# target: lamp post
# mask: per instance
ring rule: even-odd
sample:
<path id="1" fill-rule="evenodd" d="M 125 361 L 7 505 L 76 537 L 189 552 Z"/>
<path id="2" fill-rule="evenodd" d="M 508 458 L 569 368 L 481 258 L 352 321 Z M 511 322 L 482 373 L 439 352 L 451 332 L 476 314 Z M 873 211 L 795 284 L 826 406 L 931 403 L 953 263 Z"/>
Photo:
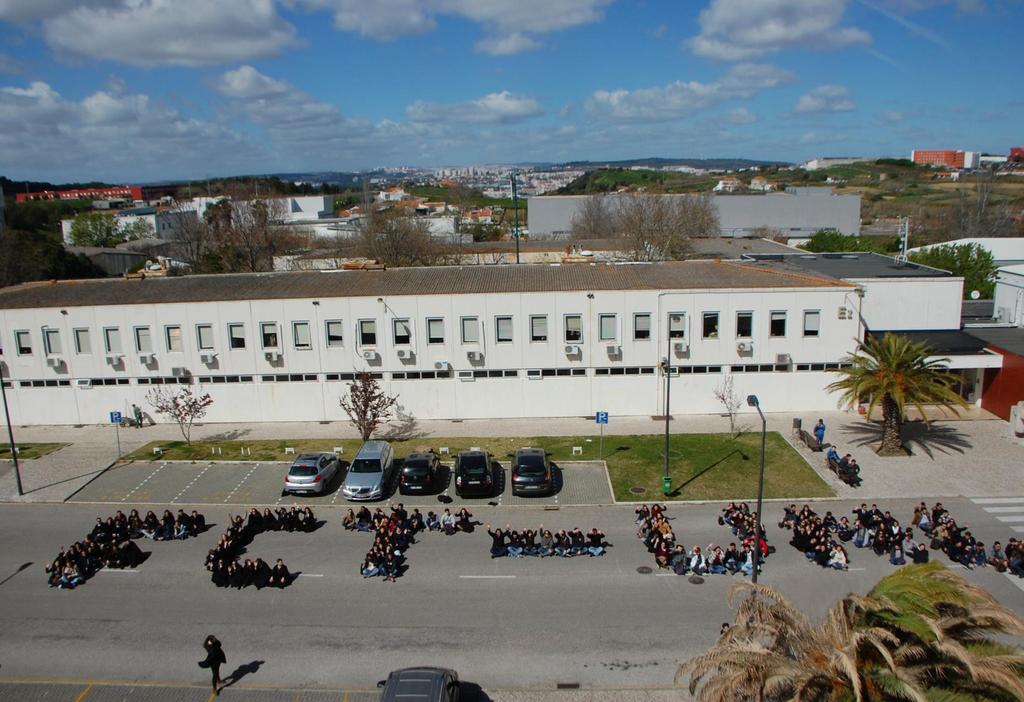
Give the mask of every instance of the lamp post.
<path id="1" fill-rule="evenodd" d="M 671 490 L 671 477 L 669 471 L 670 429 L 670 389 L 672 365 L 671 363 L 672 343 L 672 339 L 670 334 L 666 332 L 667 348 L 665 362 L 665 406 L 664 410 L 665 416 L 664 447 L 664 471 L 662 484 L 663 494 L 667 497 Z"/>
<path id="2" fill-rule="evenodd" d="M 766 420 L 760 406 L 758 397 L 754 395 L 747 395 L 747 402 L 748 406 L 754 407 L 760 416 L 762 423 L 761 449 L 757 504 L 757 517 L 755 525 L 755 536 L 752 577 L 752 581 L 755 585 L 758 580 L 758 573 L 761 561 L 760 542 L 762 535 L 763 516 L 762 512 L 765 463 L 766 429 Z"/>
<path id="3" fill-rule="evenodd" d="M 16 482 L 18 496 L 24 496 L 23 488 L 21 478 L 17 452 L 9 410 L 8 402 L 6 396 L 6 389 L 4 375 L 4 364 L 0 361 L 0 395 L 3 401 L 6 420 Z"/>

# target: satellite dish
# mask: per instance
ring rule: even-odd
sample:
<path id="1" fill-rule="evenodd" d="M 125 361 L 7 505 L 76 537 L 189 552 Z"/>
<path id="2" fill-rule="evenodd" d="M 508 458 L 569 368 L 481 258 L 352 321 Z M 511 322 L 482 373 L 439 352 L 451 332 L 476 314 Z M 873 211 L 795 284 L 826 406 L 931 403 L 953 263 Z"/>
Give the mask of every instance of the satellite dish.
<path id="1" fill-rule="evenodd" d="M 970 294 L 970 298 L 973 300 L 978 300 L 981 296 L 980 291 L 976 290 L 972 290 Z"/>

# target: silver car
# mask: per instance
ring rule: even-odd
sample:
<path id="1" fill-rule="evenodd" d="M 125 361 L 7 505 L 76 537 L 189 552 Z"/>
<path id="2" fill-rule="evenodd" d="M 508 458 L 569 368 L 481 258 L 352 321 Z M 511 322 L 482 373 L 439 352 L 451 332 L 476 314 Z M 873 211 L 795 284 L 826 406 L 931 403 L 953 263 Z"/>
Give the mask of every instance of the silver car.
<path id="1" fill-rule="evenodd" d="M 333 453 L 305 453 L 300 455 L 294 460 L 285 477 L 284 493 L 306 493 L 323 494 L 332 480 L 336 475 L 339 467 L 339 461 Z"/>
<path id="2" fill-rule="evenodd" d="M 385 495 L 394 475 L 394 457 L 391 445 L 383 441 L 367 441 L 360 449 L 349 467 L 341 489 L 342 496 L 351 501 L 366 501 L 382 499 Z"/>

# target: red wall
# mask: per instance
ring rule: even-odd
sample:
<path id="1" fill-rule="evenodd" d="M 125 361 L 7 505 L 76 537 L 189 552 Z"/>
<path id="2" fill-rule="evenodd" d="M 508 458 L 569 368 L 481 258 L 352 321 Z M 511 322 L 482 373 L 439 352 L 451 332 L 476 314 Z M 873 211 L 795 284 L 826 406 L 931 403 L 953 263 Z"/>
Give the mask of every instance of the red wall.
<path id="1" fill-rule="evenodd" d="M 985 371 L 981 407 L 1007 421 L 1010 417 L 1010 408 L 1019 401 L 1024 400 L 1024 357 L 990 345 L 988 349 L 1000 353 L 1003 357 L 1003 365 L 1001 369 L 989 369 Z"/>

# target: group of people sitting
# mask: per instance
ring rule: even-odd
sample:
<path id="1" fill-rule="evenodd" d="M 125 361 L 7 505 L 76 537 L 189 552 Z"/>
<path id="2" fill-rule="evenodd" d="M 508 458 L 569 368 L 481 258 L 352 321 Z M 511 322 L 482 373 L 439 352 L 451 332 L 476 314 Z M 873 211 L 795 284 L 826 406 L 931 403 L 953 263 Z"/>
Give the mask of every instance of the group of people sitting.
<path id="1" fill-rule="evenodd" d="M 839 478 L 845 482 L 855 484 L 860 482 L 859 473 L 860 469 L 855 459 L 848 453 L 841 456 L 834 445 L 829 445 L 826 454 L 826 460 L 829 468 L 834 470 Z"/>
<path id="2" fill-rule="evenodd" d="M 944 552 L 950 560 L 970 569 L 990 565 L 1000 572 L 1008 571 L 1024 578 L 1024 545 L 1013 538 L 1009 539 L 1005 549 L 999 541 L 994 542 L 990 554 L 986 549 L 985 544 L 977 540 L 972 534 L 967 525 L 958 525 L 956 521 L 941 503 L 936 503 L 930 510 L 922 500 L 914 509 L 913 521 L 921 531 L 931 538 L 930 547 Z"/>
<path id="3" fill-rule="evenodd" d="M 807 559 L 824 568 L 832 568 L 838 570 L 848 570 L 850 562 L 849 553 L 843 544 L 853 538 L 854 531 L 847 517 L 843 516 L 837 520 L 830 510 L 822 517 L 806 504 L 798 511 L 794 503 L 784 509 L 784 516 L 778 527 L 792 530 L 793 536 L 789 543 L 806 555 Z"/>
<path id="4" fill-rule="evenodd" d="M 508 525 L 503 529 L 493 528 L 488 523 L 485 528 L 492 539 L 490 552 L 492 558 L 506 557 L 519 558 L 527 556 L 546 557 L 550 556 L 569 557 L 588 555 L 592 557 L 602 556 L 610 545 L 605 541 L 605 534 L 595 527 L 586 532 L 577 527 L 570 530 L 561 530 L 553 531 L 540 524 L 537 529 L 527 528 L 517 530 Z"/>
<path id="5" fill-rule="evenodd" d="M 385 582 L 395 582 L 402 571 L 408 547 L 415 542 L 416 534 L 427 529 L 426 522 L 418 509 L 414 508 L 411 514 L 400 504 L 390 506 L 392 514 L 388 515 L 379 507 L 372 515 L 364 505 L 356 515 L 351 508 L 343 519 L 343 525 L 346 529 L 374 533 L 374 540 L 360 567 L 360 572 L 364 578 L 383 577 Z"/>
<path id="6" fill-rule="evenodd" d="M 471 512 L 463 507 L 454 514 L 447 507 L 441 515 L 429 510 L 425 518 L 417 508 L 410 514 L 405 512 L 403 504 L 399 503 L 397 507 L 392 507 L 392 515 L 396 512 L 406 513 L 408 521 L 407 527 L 414 532 L 424 531 L 440 531 L 447 535 L 453 535 L 460 532 L 471 533 L 481 522 L 475 521 Z M 378 531 L 379 521 L 391 519 L 380 507 L 373 514 L 365 505 L 356 512 L 350 508 L 342 520 L 344 529 L 365 532 Z"/>
<path id="7" fill-rule="evenodd" d="M 251 508 L 245 517 L 229 515 L 229 526 L 214 548 L 208 552 L 205 563 L 214 585 L 239 589 L 252 585 L 259 589 L 266 587 L 286 588 L 295 578 L 281 559 L 277 559 L 273 568 L 260 558 L 240 560 L 240 556 L 258 534 L 273 531 L 299 531 L 310 532 L 316 529 L 319 523 L 310 507 L 300 509 L 294 506 L 289 509 L 281 506 L 274 511 L 267 507 L 262 513 L 256 508 Z"/>
<path id="8" fill-rule="evenodd" d="M 749 533 L 743 532 L 745 522 L 737 512 L 735 516 L 735 533 L 741 537 L 740 547 L 733 541 L 725 549 L 712 543 L 704 549 L 695 544 L 689 551 L 682 542 L 678 544 L 663 504 L 641 505 L 635 509 L 638 536 L 655 558 L 657 565 L 664 569 L 670 569 L 678 575 L 734 574 L 738 572 L 748 575 L 752 574 L 755 562 L 753 527 L 751 522 Z"/>
<path id="9" fill-rule="evenodd" d="M 56 558 L 44 568 L 50 586 L 65 589 L 73 589 L 91 577 L 101 568 L 135 568 L 147 557 L 133 540 L 144 537 L 160 540 L 193 537 L 206 529 L 205 518 L 195 510 L 188 514 L 181 510 L 175 515 L 167 510 L 160 519 L 151 510 L 143 519 L 137 510 L 132 509 L 127 516 L 119 509 L 114 516 L 104 519 L 98 516 L 93 528 L 82 541 L 75 542 L 69 549 L 62 546 Z"/>
<path id="10" fill-rule="evenodd" d="M 751 512 L 747 503 L 742 502 L 738 505 L 731 501 L 722 511 L 723 513 L 719 519 L 720 524 L 729 526 L 733 535 L 741 539 L 741 545 L 753 549 L 755 542 L 755 529 L 757 533 L 757 544 L 761 554 L 762 561 L 776 550 L 766 542 L 764 525 L 758 518 L 757 512 Z"/>

